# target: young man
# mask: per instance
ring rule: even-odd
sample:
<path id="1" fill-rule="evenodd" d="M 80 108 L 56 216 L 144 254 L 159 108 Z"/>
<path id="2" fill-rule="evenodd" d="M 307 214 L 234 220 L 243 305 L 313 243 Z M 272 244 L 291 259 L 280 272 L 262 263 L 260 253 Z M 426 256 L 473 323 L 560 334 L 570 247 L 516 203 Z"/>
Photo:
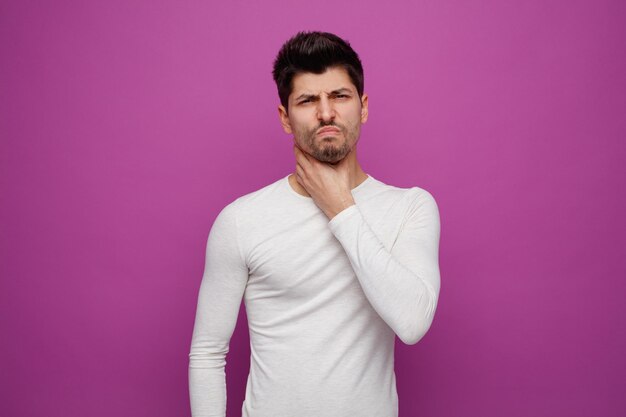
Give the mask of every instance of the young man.
<path id="1" fill-rule="evenodd" d="M 210 231 L 190 353 L 189 382 L 192 416 L 226 416 L 225 359 L 243 296 L 250 330 L 251 361 L 242 413 L 244 417 L 392 417 L 399 415 L 394 366 L 394 335 L 407 344 L 414 344 L 424 336 L 433 321 L 440 288 L 438 257 L 440 226 L 437 204 L 430 193 L 418 187 L 404 189 L 382 183 L 363 171 L 355 154 L 361 126 L 368 118 L 368 97 L 363 92 L 363 72 L 359 58 L 347 42 L 329 33 L 299 33 L 283 45 L 275 61 L 273 73 L 280 97 L 279 118 L 285 132 L 294 136 L 295 172 L 259 190 L 236 199 L 220 212 Z"/>

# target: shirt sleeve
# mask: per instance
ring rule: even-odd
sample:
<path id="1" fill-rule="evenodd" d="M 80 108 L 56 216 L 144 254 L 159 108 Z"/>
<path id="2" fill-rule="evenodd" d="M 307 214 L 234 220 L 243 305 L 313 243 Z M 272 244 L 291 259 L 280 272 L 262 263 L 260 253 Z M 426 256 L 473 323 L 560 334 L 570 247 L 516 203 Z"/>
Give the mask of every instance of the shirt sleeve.
<path id="1" fill-rule="evenodd" d="M 193 417 L 226 417 L 226 401 L 225 358 L 229 348 L 229 342 L 234 330 L 248 276 L 248 269 L 240 250 L 238 242 L 235 201 L 224 208 L 215 219 L 207 240 L 205 266 L 200 286 L 190 350 L 188 376 L 191 411 Z"/>
<path id="2" fill-rule="evenodd" d="M 437 205 L 431 194 L 420 188 L 417 197 L 413 199 L 406 219 L 391 249 L 387 250 L 365 220 L 357 204 L 350 206 L 339 213 L 329 221 L 329 227 L 344 249 L 365 294 L 373 308 L 405 344 L 415 344 L 426 334 L 433 320 L 438 300 L 440 285 L 440 275 L 438 261 L 438 254 L 440 231 L 440 219 Z"/>

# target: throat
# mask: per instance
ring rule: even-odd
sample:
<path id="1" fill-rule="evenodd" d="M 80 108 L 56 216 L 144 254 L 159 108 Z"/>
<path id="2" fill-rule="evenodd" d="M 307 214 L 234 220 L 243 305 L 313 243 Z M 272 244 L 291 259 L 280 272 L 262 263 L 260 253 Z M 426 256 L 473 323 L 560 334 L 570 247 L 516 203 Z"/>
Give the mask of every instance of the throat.
<path id="1" fill-rule="evenodd" d="M 289 183 L 294 191 L 303 196 L 310 197 L 310 195 L 298 182 L 294 174 L 291 174 L 288 178 Z"/>

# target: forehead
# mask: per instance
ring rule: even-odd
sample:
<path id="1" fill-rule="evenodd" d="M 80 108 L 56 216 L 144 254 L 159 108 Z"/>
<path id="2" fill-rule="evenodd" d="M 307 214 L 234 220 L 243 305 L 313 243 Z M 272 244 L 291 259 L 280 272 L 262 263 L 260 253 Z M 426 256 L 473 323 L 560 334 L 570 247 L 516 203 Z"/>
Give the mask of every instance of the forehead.
<path id="1" fill-rule="evenodd" d="M 303 93 L 312 94 L 318 94 L 322 92 L 328 92 L 343 88 L 348 88 L 356 93 L 356 88 L 344 67 L 331 67 L 321 74 L 317 74 L 309 72 L 300 73 L 294 76 L 292 80 L 292 90 L 291 95 L 295 97 Z"/>

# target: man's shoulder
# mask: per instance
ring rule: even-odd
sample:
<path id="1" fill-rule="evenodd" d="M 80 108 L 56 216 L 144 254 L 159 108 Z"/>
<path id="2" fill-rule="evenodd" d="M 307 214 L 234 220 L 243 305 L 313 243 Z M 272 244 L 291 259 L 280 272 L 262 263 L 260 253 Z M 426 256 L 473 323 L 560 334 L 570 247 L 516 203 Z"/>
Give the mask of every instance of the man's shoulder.
<path id="1" fill-rule="evenodd" d="M 432 194 L 427 190 L 421 186 L 415 186 L 404 187 L 385 183 L 379 180 L 374 180 L 371 185 L 366 196 L 364 196 L 362 209 L 365 215 L 370 216 L 372 224 L 378 222 L 403 224 L 411 218 L 420 220 L 426 218 L 434 218 L 438 216 L 438 206 Z"/>
<path id="2" fill-rule="evenodd" d="M 253 191 L 240 196 L 235 200 L 239 206 L 252 206 L 265 203 L 270 200 L 274 200 L 283 196 L 282 194 L 284 185 L 285 178 L 281 177 L 273 182 Z"/>
<path id="3" fill-rule="evenodd" d="M 270 206 L 275 203 L 280 199 L 284 197 L 283 191 L 284 183 L 286 177 L 281 177 L 281 178 L 260 188 L 242 195 L 229 202 L 224 208 L 225 211 L 238 212 L 257 211 L 265 206 Z"/>
<path id="4" fill-rule="evenodd" d="M 394 200 L 399 198 L 408 200 L 413 202 L 429 200 L 435 201 L 433 195 L 427 190 L 419 186 L 402 187 L 390 184 L 374 178 L 370 176 L 371 180 L 371 186 L 369 195 L 373 197 Z"/>

